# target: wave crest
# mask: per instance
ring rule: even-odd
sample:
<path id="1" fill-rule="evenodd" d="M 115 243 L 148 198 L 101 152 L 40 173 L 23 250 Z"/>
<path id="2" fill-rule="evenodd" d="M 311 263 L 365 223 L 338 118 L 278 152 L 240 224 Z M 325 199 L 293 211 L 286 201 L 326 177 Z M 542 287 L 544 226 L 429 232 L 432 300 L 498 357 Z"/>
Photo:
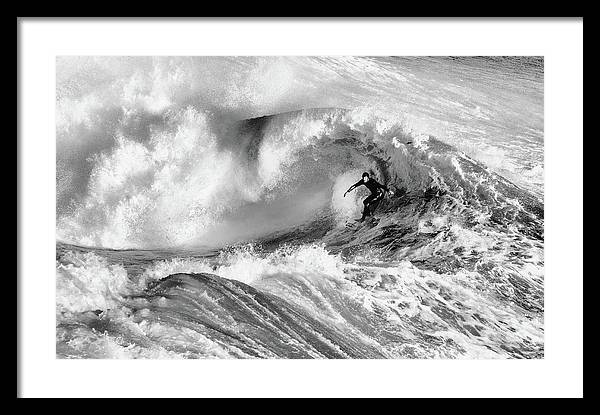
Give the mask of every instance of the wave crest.
<path id="1" fill-rule="evenodd" d="M 360 204 L 355 196 L 344 200 L 338 197 L 342 188 L 352 183 L 356 172 L 366 170 L 401 194 L 422 195 L 432 191 L 451 194 L 455 201 L 471 207 L 482 215 L 494 216 L 512 206 L 518 211 L 533 210 L 539 215 L 541 203 L 532 195 L 522 190 L 450 146 L 432 137 L 409 133 L 401 117 L 384 119 L 364 108 L 351 111 L 340 109 L 314 109 L 257 118 L 214 127 L 216 121 L 208 114 L 189 107 L 182 111 L 170 114 L 165 128 L 154 132 L 147 142 L 141 143 L 122 134 L 113 150 L 96 158 L 87 195 L 73 212 L 58 218 L 58 236 L 63 241 L 91 246 L 119 248 L 191 247 L 202 245 L 220 246 L 251 239 L 298 226 L 321 215 L 332 215 L 339 226 L 358 212 Z"/>

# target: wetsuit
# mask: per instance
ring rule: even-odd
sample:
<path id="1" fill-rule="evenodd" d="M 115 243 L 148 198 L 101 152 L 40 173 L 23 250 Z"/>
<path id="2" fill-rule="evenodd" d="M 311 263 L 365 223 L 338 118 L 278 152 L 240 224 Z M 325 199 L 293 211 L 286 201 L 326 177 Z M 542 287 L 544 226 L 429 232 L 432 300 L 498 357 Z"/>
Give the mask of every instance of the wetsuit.
<path id="1" fill-rule="evenodd" d="M 363 185 L 369 189 L 371 193 L 367 198 L 363 200 L 364 207 L 361 220 L 364 220 L 366 217 L 371 215 L 370 206 L 375 204 L 381 200 L 384 195 L 384 191 L 388 193 L 389 189 L 386 186 L 379 183 L 375 180 L 371 178 L 366 182 L 361 179 L 360 181 L 354 184 L 350 187 L 348 191 L 350 191 L 362 185 Z"/>

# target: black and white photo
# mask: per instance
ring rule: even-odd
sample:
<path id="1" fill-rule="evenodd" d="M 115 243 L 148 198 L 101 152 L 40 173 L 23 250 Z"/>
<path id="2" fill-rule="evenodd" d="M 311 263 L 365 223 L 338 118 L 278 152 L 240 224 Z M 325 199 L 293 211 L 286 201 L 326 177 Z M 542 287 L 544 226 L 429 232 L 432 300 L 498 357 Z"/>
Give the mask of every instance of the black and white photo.
<path id="1" fill-rule="evenodd" d="M 68 57 L 57 57 L 56 124 L 57 249 L 56 258 L 56 353 L 58 358 L 215 358 L 538 359 L 544 357 L 544 111 L 543 100 L 544 58 L 535 56 L 439 57 L 300 56 L 296 57 Z"/>

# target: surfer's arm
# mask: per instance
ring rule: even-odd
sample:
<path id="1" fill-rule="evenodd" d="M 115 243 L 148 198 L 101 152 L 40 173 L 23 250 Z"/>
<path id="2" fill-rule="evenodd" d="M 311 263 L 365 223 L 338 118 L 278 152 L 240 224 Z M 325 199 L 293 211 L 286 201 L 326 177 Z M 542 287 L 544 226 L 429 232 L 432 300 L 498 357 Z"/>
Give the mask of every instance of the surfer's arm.
<path id="1" fill-rule="evenodd" d="M 344 193 L 344 197 L 349 192 L 350 192 L 362 184 L 363 184 L 363 181 L 360 181 L 356 183 L 349 187 L 349 189 Z"/>

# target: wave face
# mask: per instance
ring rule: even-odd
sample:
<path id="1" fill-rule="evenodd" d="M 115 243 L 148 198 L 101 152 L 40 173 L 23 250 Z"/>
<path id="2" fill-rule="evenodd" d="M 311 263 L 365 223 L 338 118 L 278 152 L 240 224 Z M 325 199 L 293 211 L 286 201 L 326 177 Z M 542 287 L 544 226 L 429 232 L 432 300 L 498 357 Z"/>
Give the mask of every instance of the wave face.
<path id="1" fill-rule="evenodd" d="M 490 119 L 491 101 L 463 101 L 460 88 L 439 90 L 435 101 L 413 100 L 412 112 L 375 106 L 364 99 L 376 85 L 379 97 L 392 93 L 391 85 L 404 85 L 407 96 L 423 89 L 419 60 L 402 60 L 404 79 L 392 62 L 366 59 L 357 61 L 315 59 L 280 62 L 279 75 L 291 67 L 299 80 L 307 67 L 343 72 L 353 65 L 368 68 L 374 79 L 352 82 L 362 87 L 353 91 L 338 85 L 337 96 L 351 108 L 317 108 L 239 119 L 243 112 L 262 111 L 277 100 L 280 109 L 295 103 L 275 94 L 280 89 L 268 87 L 259 98 L 229 87 L 225 98 L 201 82 L 190 89 L 213 100 L 198 104 L 189 91 L 175 88 L 187 74 L 179 61 L 155 64 L 153 89 L 144 89 L 144 78 L 134 75 L 118 87 L 126 112 L 101 105 L 101 97 L 90 93 L 65 120 L 58 116 L 59 144 L 76 133 L 89 132 L 116 116 L 120 126 L 113 140 L 59 156 L 57 162 L 57 357 L 71 358 L 543 358 L 543 276 L 544 210 L 539 177 L 522 173 L 540 167 L 539 141 L 524 164 L 513 154 L 505 164 L 488 163 L 492 154 L 506 155 L 518 139 L 500 141 L 486 157 L 473 151 L 475 130 L 456 129 L 462 116 L 464 124 L 474 125 L 469 117 L 477 117 L 481 148 L 488 149 L 495 133 L 509 134 L 520 116 Z M 366 189 L 342 195 L 364 170 L 395 191 L 376 207 L 376 221 L 357 225 Z M 536 142 L 541 126 L 520 124 L 520 130 L 533 135 L 519 142 Z M 431 89 L 438 69 L 455 67 L 444 60 L 435 62 L 427 85 Z M 476 62 L 459 62 L 463 78 L 474 77 Z M 59 107 L 74 105 L 68 94 L 80 84 L 74 82 L 59 100 Z M 177 83 L 164 83 L 161 71 L 180 73 Z M 517 77 L 522 88 L 538 88 L 534 81 Z M 510 82 L 496 102 L 515 93 Z M 84 185 L 72 172 L 88 169 Z M 298 93 L 305 102 L 310 102 L 310 89 Z M 521 172 L 517 181 L 501 171 Z M 253 86 L 265 74 L 252 72 Z M 487 74 L 488 93 L 496 86 Z M 524 62 L 539 72 L 536 60 Z M 431 102 L 436 103 L 439 114 L 431 114 Z M 439 120 L 445 112 L 459 118 Z M 525 70 L 513 59 L 514 71 Z M 226 100 L 233 107 L 226 111 L 221 106 Z M 447 134 L 437 138 L 426 130 Z M 506 117 L 519 112 L 512 106 Z M 526 108 L 526 98 L 517 103 Z"/>

